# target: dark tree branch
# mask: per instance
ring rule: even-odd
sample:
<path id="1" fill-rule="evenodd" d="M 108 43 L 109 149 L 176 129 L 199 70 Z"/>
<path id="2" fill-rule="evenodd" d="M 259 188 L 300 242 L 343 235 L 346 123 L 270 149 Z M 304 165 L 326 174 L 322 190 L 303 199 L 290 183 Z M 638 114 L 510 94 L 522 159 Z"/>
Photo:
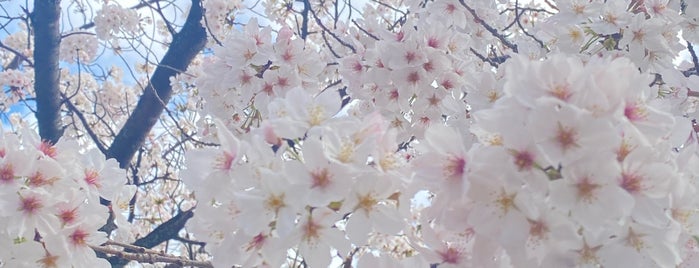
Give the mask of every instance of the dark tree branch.
<path id="1" fill-rule="evenodd" d="M 493 67 L 497 68 L 500 64 L 504 63 L 508 58 L 509 60 L 509 56 L 491 57 L 487 57 L 481 54 L 474 49 L 470 47 L 470 51 L 482 61 L 486 63 L 487 63 Z"/>
<path id="2" fill-rule="evenodd" d="M 492 61 L 476 51 L 475 49 L 471 48 L 470 47 L 470 51 L 482 61 L 489 64 L 493 67 L 497 68 L 500 65 L 497 63 Z"/>
<path id="3" fill-rule="evenodd" d="M 173 41 L 165 55 L 153 74 L 136 107 L 114 140 L 108 151 L 107 157 L 116 159 L 122 168 L 127 167 L 136 151 L 142 146 L 146 137 L 159 118 L 172 95 L 172 88 L 170 84 L 170 78 L 184 71 L 192 60 L 204 47 L 206 43 L 206 31 L 200 22 L 203 14 L 200 0 L 192 0 L 192 5 L 186 21 L 182 29 L 173 37 Z"/>
<path id="4" fill-rule="evenodd" d="M 197 245 L 203 247 L 207 244 L 205 242 L 197 241 L 193 240 L 178 236 L 173 239 L 179 241 L 183 243 Z"/>
<path id="5" fill-rule="evenodd" d="M 157 227 L 149 234 L 135 241 L 132 245 L 138 247 L 149 249 L 171 239 L 177 239 L 179 231 L 183 228 L 188 220 L 194 216 L 193 209 L 182 211 Z M 109 260 L 113 267 L 122 267 L 128 263 L 128 260 L 117 255 L 109 257 L 104 255 Z M 135 252 L 131 249 L 126 249 L 126 252 Z"/>
<path id="6" fill-rule="evenodd" d="M 309 0 L 303 0 L 304 7 L 301 13 L 302 19 L 302 24 L 301 28 L 300 37 L 305 40 L 308 35 L 308 25 L 309 17 L 308 13 L 311 8 L 311 4 L 310 4 Z"/>
<path id="7" fill-rule="evenodd" d="M 34 56 L 36 103 L 37 109 L 36 116 L 38 123 L 39 132 L 41 139 L 54 144 L 59 140 L 63 132 L 61 120 L 61 101 L 59 93 L 60 77 L 60 73 L 58 63 L 59 59 L 60 37 L 59 21 L 60 17 L 60 0 L 34 0 L 34 11 L 31 16 L 31 22 L 35 33 L 34 38 Z"/>
<path id="8" fill-rule="evenodd" d="M 163 223 L 146 236 L 135 241 L 133 245 L 146 248 L 152 248 L 168 240 L 177 238 L 179 232 L 185 225 L 188 220 L 193 217 L 194 214 L 192 209 L 186 211 L 182 211 L 173 217 L 169 220 Z"/>
<path id="9" fill-rule="evenodd" d="M 130 260 L 136 261 L 140 263 L 168 263 L 168 267 L 200 267 L 213 268 L 211 263 L 204 261 L 189 260 L 179 256 L 175 256 L 167 255 L 161 252 L 150 250 L 146 248 L 110 241 L 106 241 L 108 242 L 101 246 L 91 246 L 92 249 L 102 256 L 113 255 L 111 258 L 123 260 L 121 262 L 127 262 Z M 123 250 L 114 248 L 114 246 L 123 248 Z"/>
<path id="10" fill-rule="evenodd" d="M 697 70 L 699 70 L 699 58 L 698 58 L 693 46 L 691 42 L 687 42 L 687 48 L 691 56 L 692 62 L 694 66 L 694 73 L 697 74 Z M 689 75 L 684 75 L 687 76 Z"/>
<path id="11" fill-rule="evenodd" d="M 681 71 L 684 76 L 687 77 L 694 75 L 697 75 L 697 68 L 693 67 L 690 68 L 686 70 Z"/>
<path id="12" fill-rule="evenodd" d="M 372 34 L 362 27 L 355 21 L 357 20 L 352 20 L 352 23 L 360 30 L 368 36 L 377 41 L 379 41 L 379 38 L 376 36 Z"/>
<path id="13" fill-rule="evenodd" d="M 334 57 L 339 58 L 337 59 L 342 58 L 334 49 L 332 45 L 329 42 L 324 31 L 320 33 L 325 43 Z"/>

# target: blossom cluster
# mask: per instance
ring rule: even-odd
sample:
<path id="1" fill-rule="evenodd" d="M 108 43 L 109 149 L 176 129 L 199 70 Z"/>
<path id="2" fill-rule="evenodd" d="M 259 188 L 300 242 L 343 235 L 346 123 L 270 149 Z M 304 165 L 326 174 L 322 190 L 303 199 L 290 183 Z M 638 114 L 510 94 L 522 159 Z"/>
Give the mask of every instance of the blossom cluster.
<path id="1" fill-rule="evenodd" d="M 215 37 L 220 36 L 232 28 L 232 22 L 235 21 L 235 17 L 236 11 L 240 10 L 242 6 L 242 2 L 238 0 L 205 0 L 203 3 L 203 7 L 206 12 L 201 25 L 205 25 L 209 30 L 211 35 Z"/>
<path id="2" fill-rule="evenodd" d="M 22 55 L 30 55 L 31 51 L 27 46 L 27 40 L 26 25 L 21 24 L 17 26 L 22 29 L 6 36 L 2 41 L 3 44 L 8 47 L 13 49 L 18 52 L 22 53 Z M 6 66 L 10 61 L 14 60 L 15 54 L 4 51 L 0 51 L 0 59 L 2 59 L 3 66 Z"/>
<path id="3" fill-rule="evenodd" d="M 98 38 L 91 34 L 87 36 L 79 36 L 81 35 L 85 35 L 85 33 L 70 33 L 63 38 L 62 38 L 60 46 L 60 59 L 68 63 L 73 63 L 77 60 L 81 62 L 88 63 L 92 61 L 97 56 L 98 50 Z"/>
<path id="4" fill-rule="evenodd" d="M 226 36 L 222 41 L 225 46 L 214 48 L 215 59 L 207 58 L 198 71 L 199 75 L 196 82 L 199 95 L 206 103 L 206 111 L 219 118 L 225 119 L 228 126 L 235 126 L 240 124 L 242 119 L 253 110 L 263 117 L 268 118 L 268 107 L 273 99 L 284 96 L 291 88 L 300 87 L 305 83 L 317 82 L 324 67 L 322 63 L 314 59 L 318 56 L 311 50 L 304 49 L 304 40 L 293 38 L 293 34 L 289 28 L 282 28 L 272 44 L 271 27 L 260 29 L 256 19 L 252 18 L 242 32 L 234 32 Z"/>
<path id="5" fill-rule="evenodd" d="M 6 70 L 1 72 L 0 73 L 0 85 L 9 87 L 13 87 L 23 89 L 31 88 L 33 85 L 31 76 L 29 76 L 27 72 L 24 72 L 16 70 Z"/>
<path id="6" fill-rule="evenodd" d="M 637 67 L 625 58 L 589 58 L 587 62 L 566 55 L 552 55 L 545 61 L 514 59 L 507 64 L 503 97 L 491 108 L 474 113 L 475 124 L 484 146 L 472 151 L 474 157 L 484 156 L 498 165 L 475 159 L 471 162 L 470 193 L 463 202 L 474 207 L 468 221 L 476 233 L 499 241 L 513 263 L 551 267 L 556 266 L 599 265 L 612 267 L 622 265 L 672 267 L 680 262 L 684 244 L 697 233 L 694 213 L 697 167 L 689 165 L 678 168 L 679 163 L 695 162 L 697 158 L 695 141 L 681 154 L 673 149 L 674 143 L 685 144 L 687 137 L 696 138 L 687 119 L 675 117 L 659 108 L 661 101 L 648 85 L 653 78 L 638 73 Z M 673 129 L 683 134 L 680 140 L 670 140 Z M 629 79 L 617 79 L 612 75 L 621 75 Z"/>
<path id="7" fill-rule="evenodd" d="M 648 84 L 650 77 L 641 75 L 627 59 L 593 58 L 588 63 L 566 55 L 556 55 L 543 62 L 533 62 L 527 59 L 512 59 L 507 66 L 503 96 L 492 107 L 474 113 L 475 124 L 472 130 L 480 139 L 476 146 L 463 139 L 471 134 L 436 124 L 429 126 L 412 156 L 395 152 L 396 132 L 389 130 L 387 121 L 377 114 L 364 118 L 329 118 L 324 116 L 313 126 L 313 117 L 288 121 L 306 131 L 305 137 L 280 157 L 269 147 L 277 145 L 277 153 L 286 146 L 273 128 L 280 124 L 273 120 L 247 142 L 237 138 L 219 121 L 217 133 L 222 148 L 191 152 L 188 156 L 190 170 L 182 176 L 198 197 L 198 217 L 192 221 L 190 230 L 209 243 L 216 264 L 242 263 L 279 265 L 289 248 L 294 248 L 311 265 L 323 265 L 329 262 L 329 248 L 347 251 L 348 243 L 366 245 L 369 237 L 378 235 L 409 236 L 423 259 L 413 259 L 411 263 L 446 263 L 458 267 L 466 264 L 494 265 L 493 259 L 476 258 L 476 254 L 499 256 L 496 261 L 528 266 L 617 265 L 633 260 L 635 264 L 666 267 L 676 265 L 686 253 L 682 246 L 696 235 L 695 198 L 696 162 L 696 144 L 691 143 L 679 153 L 673 151 L 670 135 L 676 124 L 686 122 L 658 109 Z M 336 111 L 338 106 L 302 105 L 315 102 L 332 103 L 322 93 L 314 99 L 302 100 L 301 91 L 292 88 L 285 99 L 293 99 L 294 106 L 317 107 L 315 111 Z M 411 224 L 410 197 L 420 190 L 430 191 L 432 205 L 421 211 L 417 220 Z M 552 75 L 561 79 L 542 83 L 526 83 L 535 75 L 551 75 L 562 70 L 570 75 Z M 612 74 L 621 73 L 635 78 L 619 82 Z M 590 98 L 584 91 L 601 92 Z M 421 231 L 411 230 L 412 224 L 419 224 Z M 223 258 L 219 252 L 237 252 Z M 495 243 L 485 249 L 483 243 Z M 286 110 L 297 116 L 299 111 Z"/>
<path id="8" fill-rule="evenodd" d="M 695 261 L 696 214 L 697 138 L 688 115 L 695 111 L 691 94 L 696 82 L 672 64 L 672 56 L 685 48 L 674 33 L 692 27 L 690 13 L 697 5 L 681 6 L 661 1 L 557 1 L 556 14 L 544 17 L 525 17 L 538 26 L 511 32 L 509 38 L 492 31 L 513 26 L 496 13 L 501 4 L 445 0 L 432 3 L 406 3 L 414 15 L 392 31 L 374 20 L 364 20 L 344 33 L 322 38 L 294 35 L 285 27 L 272 42 L 267 28 L 260 29 L 254 20 L 243 30 L 230 33 L 196 71 L 196 89 L 205 102 L 205 111 L 218 119 L 206 128 L 221 147 L 189 151 L 182 178 L 198 199 L 197 216 L 188 226 L 198 239 L 205 241 L 215 265 L 280 266 L 291 251 L 312 267 L 328 265 L 332 256 L 353 259 L 366 266 L 457 267 L 551 267 L 624 266 L 673 267 Z M 380 7 L 366 6 L 365 14 L 384 14 Z M 348 106 L 342 103 L 346 94 L 353 100 Z M 328 31 L 317 20 L 314 29 Z"/>
<path id="9" fill-rule="evenodd" d="M 0 266 L 107 266 L 106 260 L 96 258 L 92 246 L 133 241 L 134 234 L 144 234 L 186 207 L 195 206 L 195 215 L 179 233 L 179 242 L 158 245 L 169 252 L 209 259 L 215 267 L 297 267 L 299 263 L 318 268 L 340 260 L 344 266 L 377 267 L 691 267 L 699 265 L 699 201 L 696 183 L 699 170 L 697 108 L 699 104 L 699 61 L 691 44 L 699 41 L 699 4 L 676 0 L 614 0 L 489 1 L 441 0 L 372 1 L 360 7 L 348 1 L 267 1 L 250 6 L 251 13 L 269 17 L 241 22 L 244 1 L 196 0 L 205 12 L 200 24 L 207 28 L 208 48 L 189 64 L 188 70 L 170 78 L 174 98 L 128 168 L 131 186 L 114 160 L 103 160 L 106 147 L 127 119 L 154 70 L 161 67 L 152 44 L 167 44 L 179 29 L 182 8 L 174 3 L 162 6 L 142 2 L 130 9 L 105 0 L 94 17 L 94 30 L 86 25 L 61 33 L 60 61 L 69 66 L 60 72 L 65 137 L 56 145 L 40 142 L 30 130 L 0 136 L 0 249 Z M 6 93 L 0 100 L 4 109 L 34 94 L 29 42 L 33 29 L 23 28 L 3 40 L 0 85 Z M 145 58 L 123 70 L 100 68 L 94 58 L 107 46 L 120 56 L 135 52 Z M 142 10 L 156 11 L 152 31 L 143 29 L 151 20 Z M 93 16 L 76 0 L 76 10 L 88 21 Z M 139 86 L 121 83 L 125 73 Z M 26 124 L 14 115 L 11 127 Z"/>
<path id="10" fill-rule="evenodd" d="M 0 95 L 0 100 L 3 110 L 8 109 L 26 96 L 28 92 L 33 92 L 34 85 L 33 84 L 33 70 L 27 71 L 9 70 L 0 71 L 0 86 L 7 88 L 4 94 Z"/>
<path id="11" fill-rule="evenodd" d="M 32 131 L 24 131 L 20 134 L 4 133 L 0 139 L 0 243 L 3 249 L 0 253 L 0 264 L 9 267 L 70 267 L 76 264 L 83 264 L 92 267 L 110 267 L 106 260 L 97 258 L 91 246 L 98 246 L 107 240 L 108 235 L 100 229 L 106 224 L 110 213 L 115 216 L 119 231 L 111 235 L 124 240 L 132 239 L 128 231 L 128 224 L 121 213 L 134 193 L 135 187 L 125 185 L 126 180 L 123 172 L 114 160 L 106 160 L 97 149 L 79 153 L 77 144 L 65 140 L 54 146 L 39 141 Z M 112 205 L 108 208 L 100 204 L 100 198 L 112 201 Z"/>
<path id="12" fill-rule="evenodd" d="M 109 40 L 117 36 L 125 35 L 129 36 L 134 34 L 139 30 L 140 18 L 138 14 L 135 10 L 124 8 L 116 4 L 104 4 L 102 8 L 97 13 L 94 19 L 95 27 L 95 32 L 100 40 Z"/>

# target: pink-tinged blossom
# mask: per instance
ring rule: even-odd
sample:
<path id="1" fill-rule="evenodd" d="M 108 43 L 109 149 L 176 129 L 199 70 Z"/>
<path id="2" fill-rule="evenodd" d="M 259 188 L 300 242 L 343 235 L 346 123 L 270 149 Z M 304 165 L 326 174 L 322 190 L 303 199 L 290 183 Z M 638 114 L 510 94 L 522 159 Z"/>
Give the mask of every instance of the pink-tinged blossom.
<path id="1" fill-rule="evenodd" d="M 341 201 L 349 190 L 354 181 L 353 175 L 347 168 L 328 158 L 324 150 L 321 142 L 312 137 L 308 137 L 304 142 L 302 151 L 303 159 L 303 163 L 297 162 L 292 162 L 286 165 L 290 180 L 294 184 L 299 184 L 303 186 L 304 190 L 307 194 L 307 201 L 309 205 L 314 206 L 323 207 L 328 205 L 332 202 Z"/>
<path id="2" fill-rule="evenodd" d="M 631 13 L 627 11 L 627 1 L 617 1 L 615 2 L 605 3 L 600 10 L 599 18 L 595 19 L 591 25 L 591 29 L 600 34 L 616 34 L 629 24 L 631 17 Z"/>
<path id="3" fill-rule="evenodd" d="M 294 219 L 297 214 L 303 212 L 306 201 L 306 197 L 303 193 L 307 191 L 304 187 L 298 184 L 291 184 L 287 179 L 280 177 L 283 172 L 279 172 L 264 169 L 260 171 L 259 185 L 254 189 L 236 195 L 235 199 L 239 206 L 241 211 L 236 220 L 240 223 L 241 231 L 249 235 L 253 235 L 268 232 L 274 230 L 283 236 L 289 233 L 295 224 Z M 274 223 L 274 228 L 270 228 L 270 223 Z"/>
<path id="4" fill-rule="evenodd" d="M 641 197 L 662 198 L 675 181 L 674 179 L 668 179 L 674 177 L 676 173 L 674 167 L 660 161 L 658 154 L 652 151 L 647 147 L 641 147 L 631 152 L 621 163 L 621 170 L 616 175 L 617 184 L 628 193 L 637 198 Z"/>
<path id="5" fill-rule="evenodd" d="M 221 244 L 214 248 L 211 252 L 214 257 L 212 263 L 215 267 L 222 266 L 239 265 L 243 267 L 256 267 L 261 266 L 274 267 L 281 266 L 285 258 L 286 250 L 280 238 L 274 237 L 270 234 L 264 233 L 260 233 L 249 235 L 242 232 L 238 232 L 226 238 Z"/>
<path id="6" fill-rule="evenodd" d="M 293 247 L 298 247 L 298 252 L 310 266 L 316 267 L 327 266 L 331 262 L 330 248 L 336 249 L 340 252 L 347 252 L 349 245 L 344 236 L 337 228 L 333 227 L 335 221 L 339 220 L 339 216 L 333 211 L 324 207 L 319 207 L 314 209 L 309 213 L 300 215 L 302 216 L 294 232 L 287 238 L 286 243 Z"/>
<path id="7" fill-rule="evenodd" d="M 354 244 L 366 244 L 369 234 L 378 232 L 383 234 L 392 235 L 396 234 L 402 230 L 403 224 L 399 219 L 400 218 L 397 208 L 398 204 L 393 200 L 389 200 L 390 196 L 394 194 L 393 179 L 388 175 L 374 177 L 364 176 L 358 178 L 343 205 L 352 210 L 352 214 L 347 222 L 346 231 L 350 241 Z"/>
<path id="8" fill-rule="evenodd" d="M 0 211 L 0 216 L 2 216 L 6 225 L 5 229 L 8 234 L 13 237 L 24 237 L 28 239 L 32 239 L 37 231 L 40 233 L 51 233 L 58 229 L 60 225 L 58 219 L 51 208 L 52 202 L 55 202 L 48 192 L 43 189 L 27 190 L 21 190 L 16 194 L 12 203 L 4 206 Z"/>
<path id="9" fill-rule="evenodd" d="M 626 102 L 624 109 L 624 117 L 642 134 L 652 144 L 656 143 L 669 138 L 669 134 L 675 123 L 675 119 L 668 113 L 660 111 L 653 104 L 636 101 L 631 100 Z"/>
<path id="10" fill-rule="evenodd" d="M 60 201 L 53 204 L 51 209 L 55 214 L 56 217 L 60 220 L 62 229 L 87 222 L 93 222 L 106 221 L 108 216 L 108 207 L 95 204 L 88 206 L 85 205 L 85 193 L 78 189 L 71 189 L 64 192 Z M 97 198 L 92 196 L 92 202 L 96 202 Z M 113 203 L 112 207 L 120 205 L 117 203 Z"/>
<path id="11" fill-rule="evenodd" d="M 247 150 L 247 143 L 239 140 L 226 126 L 222 121 L 216 119 L 217 134 L 220 145 L 218 148 L 208 148 L 198 151 L 189 151 L 186 156 L 192 164 L 183 177 L 186 181 L 190 181 L 192 189 L 196 192 L 200 192 L 206 196 L 205 192 L 213 193 L 212 197 L 232 190 L 222 185 L 231 185 L 234 179 L 238 180 L 237 187 L 245 187 L 250 184 L 245 180 L 249 179 L 247 175 L 249 171 L 247 166 L 242 165 L 244 155 Z M 194 167 L 211 171 L 209 172 L 201 172 L 194 170 Z M 216 187 L 210 187 L 214 185 L 219 185 Z M 235 174 L 240 176 L 233 176 Z"/>
<path id="12" fill-rule="evenodd" d="M 8 146 L 5 152 L 7 154 L 0 159 L 0 189 L 5 193 L 4 191 L 9 191 L 6 193 L 13 193 L 20 184 L 25 183 L 21 180 L 26 176 L 31 176 L 36 164 L 32 159 L 32 154 L 30 154 L 25 151 L 20 151 Z"/>
<path id="13" fill-rule="evenodd" d="M 611 120 L 604 118 L 596 118 L 588 112 L 571 105 L 565 104 L 556 99 L 547 98 L 541 99 L 530 115 L 527 124 L 528 131 L 534 138 L 539 148 L 550 164 L 555 166 L 559 163 L 565 164 L 578 159 L 587 153 L 612 147 L 616 142 Z"/>
<path id="14" fill-rule="evenodd" d="M 412 67 L 419 67 L 423 64 L 427 62 L 427 56 L 418 42 L 411 41 L 407 43 L 394 43 L 386 44 L 386 49 L 393 52 L 385 55 L 385 66 L 391 69 L 396 69 Z"/>
<path id="15" fill-rule="evenodd" d="M 520 184 L 514 175 L 515 170 L 495 170 L 492 168 L 489 170 L 483 170 L 477 173 L 470 174 L 471 186 L 468 192 L 468 197 L 473 203 L 467 222 L 478 234 L 499 239 L 504 238 L 505 234 L 511 229 L 528 225 L 525 213 L 528 206 L 535 206 L 534 199 L 537 193 L 526 190 L 520 190 Z"/>
<path id="16" fill-rule="evenodd" d="M 76 171 L 75 177 L 82 178 L 79 182 L 87 191 L 97 195 L 108 200 L 114 200 L 120 189 L 126 185 L 126 175 L 123 170 L 119 169 L 119 163 L 114 159 L 104 159 L 99 151 L 95 150 L 92 150 L 81 157 L 81 161 L 84 167 L 81 171 Z"/>
<path id="17" fill-rule="evenodd" d="M 105 4 L 97 13 L 95 19 L 95 30 L 98 38 L 105 40 L 111 39 L 115 36 L 132 35 L 138 30 L 140 19 L 137 12 L 131 9 L 127 9 L 117 5 L 113 5 Z"/>
<path id="18" fill-rule="evenodd" d="M 24 73 L 16 70 L 3 70 L 0 74 L 0 84 L 6 86 L 13 88 L 22 89 L 29 89 L 32 85 L 31 78 Z"/>
<path id="19" fill-rule="evenodd" d="M 599 251 L 600 262 L 604 265 L 612 267 L 622 265 L 646 266 L 669 267 L 674 267 L 680 263 L 680 258 L 678 252 L 671 245 L 677 243 L 677 233 L 675 230 L 678 226 L 668 226 L 664 230 L 654 227 L 636 223 L 630 223 L 621 227 L 618 235 L 612 238 L 609 244 L 604 246 L 604 250 Z"/>
<path id="20" fill-rule="evenodd" d="M 107 241 L 106 233 L 96 231 L 98 222 L 87 223 L 87 222 L 75 226 L 63 229 L 54 234 L 46 235 L 44 238 L 48 251 L 58 256 L 57 261 L 59 267 L 79 263 L 88 265 L 91 267 L 109 267 L 109 262 L 102 258 L 97 258 L 94 251 L 89 245 L 100 245 Z"/>
<path id="21" fill-rule="evenodd" d="M 599 160 L 603 154 L 598 154 L 597 156 L 578 160 L 563 170 L 562 179 L 551 182 L 551 201 L 561 213 L 569 215 L 577 223 L 590 232 L 598 232 L 630 216 L 635 203 L 634 198 L 619 185 L 614 178 L 621 172 L 621 166 L 616 162 Z M 605 159 L 614 159 L 613 155 L 608 153 Z M 610 207 L 609 204 L 616 204 Z"/>
<path id="22" fill-rule="evenodd" d="M 365 169 L 370 168 L 363 166 L 367 161 L 373 149 L 375 149 L 378 141 L 385 130 L 387 123 L 380 115 L 374 114 L 362 121 L 357 119 L 337 121 L 329 124 L 331 128 L 323 130 L 322 134 L 324 147 L 329 156 L 336 161 L 345 165 L 350 166 L 354 169 Z"/>
<path id="23" fill-rule="evenodd" d="M 60 54 L 60 59 L 69 63 L 76 63 L 76 61 L 82 63 L 91 63 L 98 54 L 99 46 L 97 37 L 86 33 L 74 32 L 66 35 L 61 41 L 59 56 Z"/>
<path id="24" fill-rule="evenodd" d="M 468 144 L 465 143 L 460 133 L 443 125 L 436 124 L 427 128 L 425 135 L 425 143 L 419 148 L 424 152 L 415 159 L 413 164 L 416 175 L 419 180 L 430 187 L 431 191 L 438 193 L 443 192 L 448 195 L 455 197 L 461 195 L 469 189 L 468 173 L 469 167 L 469 158 L 467 148 Z"/>
<path id="25" fill-rule="evenodd" d="M 197 199 L 196 216 L 186 228 L 207 245 L 215 266 L 281 266 L 287 256 L 300 258 L 310 267 L 326 267 L 334 257 L 345 258 L 353 251 L 360 267 L 451 267 L 563 267 L 676 266 L 685 240 L 696 232 L 691 214 L 695 205 L 696 137 L 685 132 L 680 143 L 672 133 L 677 125 L 690 123 L 676 118 L 693 115 L 693 100 L 692 63 L 671 64 L 674 55 L 687 47 L 676 37 L 680 27 L 690 43 L 696 35 L 697 6 L 689 2 L 680 13 L 679 1 L 655 0 L 600 1 L 572 0 L 540 5 L 516 16 L 518 24 L 512 24 L 512 6 L 504 1 L 407 1 L 396 10 L 384 5 L 369 5 L 362 10 L 365 19 L 327 20 L 326 5 L 312 5 L 307 36 L 298 36 L 300 29 L 280 24 L 273 40 L 271 27 L 260 27 L 255 18 L 242 27 L 226 28 L 234 10 L 242 7 L 240 1 L 204 0 L 208 34 L 221 40 L 191 74 L 199 77 L 187 87 L 206 102 L 198 116 L 205 125 L 200 137 L 221 144 L 185 153 L 186 169 L 179 174 Z M 83 245 L 93 228 L 80 229 L 84 213 L 67 194 L 84 193 L 93 205 L 95 194 L 113 197 L 112 211 L 122 215 L 135 188 L 123 187 L 124 179 L 108 184 L 100 167 L 113 166 L 102 162 L 70 164 L 62 147 L 25 141 L 30 157 L 0 150 L 0 197 L 16 198 L 17 193 L 63 187 L 48 172 L 60 162 L 82 190 L 39 199 L 29 195 L 9 216 L 32 215 L 43 208 L 58 219 L 63 244 Z M 264 3 L 272 24 L 290 23 L 301 6 Z M 46 263 L 66 258 L 56 251 L 44 254 Z M 383 23 L 396 17 L 391 12 L 408 12 L 394 26 Z M 344 89 L 351 101 L 342 109 L 338 89 Z M 16 159 L 42 166 L 21 171 Z M 211 136 L 210 118 L 221 118 Z M 11 84 L 28 83 L 11 73 Z M 108 32 L 129 33 L 116 24 Z M 98 35 L 103 35 L 105 24 L 96 23 Z M 66 199 L 52 207 L 49 198 Z M 185 80 L 172 79 L 181 90 Z M 116 225 L 129 225 L 121 215 Z M 0 208 L 12 207 L 2 200 Z M 400 259 L 389 264 L 389 256 Z"/>
<path id="26" fill-rule="evenodd" d="M 467 229 L 462 232 L 457 231 L 435 230 L 431 227 L 426 227 L 421 230 L 421 239 L 424 246 L 416 248 L 421 253 L 421 257 L 430 263 L 438 264 L 439 267 L 462 267 L 470 262 L 472 258 L 470 250 L 474 239 L 473 230 Z"/>
<path id="27" fill-rule="evenodd" d="M 340 66 L 339 71 L 347 81 L 351 89 L 360 87 L 363 80 L 363 75 L 367 72 L 368 66 L 360 56 L 356 55 L 352 55 L 342 59 L 340 62 Z"/>
<path id="28" fill-rule="evenodd" d="M 553 249 L 553 254 L 548 254 L 542 261 L 542 267 L 594 267 L 602 264 L 603 251 L 606 250 L 605 245 L 598 241 L 599 238 L 592 236 L 587 237 L 584 235 L 573 244 Z M 595 239 L 590 240 L 591 237 Z"/>
<path id="29" fill-rule="evenodd" d="M 294 88 L 287 93 L 284 102 L 289 112 L 289 119 L 303 123 L 306 129 L 308 129 L 319 126 L 327 121 L 339 112 L 341 101 L 338 95 L 333 92 L 322 92 L 316 95 L 299 88 Z"/>
<path id="30" fill-rule="evenodd" d="M 585 0 L 573 0 L 569 1 L 564 1 L 558 4 L 559 12 L 554 16 L 552 16 L 550 20 L 558 22 L 567 23 L 577 23 L 581 22 L 586 21 L 589 17 L 598 16 L 602 5 L 597 2 L 592 2 Z"/>
<path id="31" fill-rule="evenodd" d="M 576 58 L 566 57 L 562 55 L 554 55 L 546 63 L 538 61 L 532 61 L 523 57 L 515 57 L 513 63 L 507 65 L 506 73 L 510 74 L 507 81 L 504 86 L 504 91 L 514 97 L 528 107 L 533 107 L 537 105 L 536 101 L 543 97 L 550 97 L 566 103 L 575 103 L 582 93 L 584 84 L 580 81 L 584 77 L 581 77 L 584 66 L 582 61 Z M 530 79 L 535 76 L 538 79 Z M 526 91 L 521 89 L 526 87 Z"/>

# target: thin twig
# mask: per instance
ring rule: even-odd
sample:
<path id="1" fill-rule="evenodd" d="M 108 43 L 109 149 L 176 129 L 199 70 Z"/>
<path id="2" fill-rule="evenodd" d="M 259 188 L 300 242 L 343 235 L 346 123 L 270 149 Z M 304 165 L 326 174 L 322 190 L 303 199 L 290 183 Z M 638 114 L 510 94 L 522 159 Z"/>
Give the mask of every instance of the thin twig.
<path id="1" fill-rule="evenodd" d="M 498 30 L 493 27 L 480 18 L 476 11 L 467 4 L 466 4 L 464 0 L 459 0 L 462 6 L 464 6 L 475 19 L 477 23 L 481 25 L 495 37 L 501 41 L 504 45 L 511 49 L 516 53 L 518 53 L 517 45 L 516 45 L 511 42 L 503 35 L 498 32 Z"/>
<path id="2" fill-rule="evenodd" d="M 377 41 L 381 40 L 376 36 L 370 33 L 362 27 L 355 21 L 357 20 L 352 20 L 353 23 L 357 28 L 368 36 Z"/>
<path id="3" fill-rule="evenodd" d="M 518 1 L 515 1 L 515 20 L 518 26 L 522 31 L 525 35 L 531 38 L 537 42 L 540 46 L 540 47 L 546 49 L 548 52 L 549 50 L 542 41 L 533 35 L 527 30 L 525 28 L 522 24 L 520 20 L 520 16 L 524 13 L 524 11 L 520 12 L 521 11 L 518 11 L 523 9 L 519 8 L 519 4 Z"/>
<path id="4" fill-rule="evenodd" d="M 69 98 L 62 93 L 60 94 L 65 101 L 65 103 L 69 110 L 75 114 L 78 117 L 86 131 L 97 147 L 102 153 L 106 155 L 107 149 L 101 141 L 97 135 L 90 126 L 83 113 L 78 110 L 72 103 Z"/>
<path id="5" fill-rule="evenodd" d="M 470 51 L 482 61 L 490 64 L 491 66 L 496 68 L 499 67 L 499 64 L 484 56 L 471 47 L 470 50 Z"/>
<path id="6" fill-rule="evenodd" d="M 314 18 L 316 22 L 323 30 L 323 32 L 326 32 L 330 35 L 341 44 L 346 47 L 350 49 L 353 53 L 357 53 L 356 49 L 350 44 L 342 39 L 326 27 L 320 20 L 315 11 L 312 8 L 308 11 L 310 11 Z"/>

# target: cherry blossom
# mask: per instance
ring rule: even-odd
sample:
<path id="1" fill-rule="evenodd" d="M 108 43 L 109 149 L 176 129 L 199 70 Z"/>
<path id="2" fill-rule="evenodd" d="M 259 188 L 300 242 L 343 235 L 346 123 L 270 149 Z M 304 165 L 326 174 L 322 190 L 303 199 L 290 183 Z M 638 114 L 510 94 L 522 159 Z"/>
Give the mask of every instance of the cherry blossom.
<path id="1" fill-rule="evenodd" d="M 330 250 L 331 247 L 341 250 L 345 249 L 347 243 L 338 230 L 332 228 L 333 222 L 337 220 L 335 212 L 326 208 L 317 208 L 306 215 L 302 214 L 301 220 L 293 234 L 289 236 L 290 240 L 288 242 L 298 243 L 298 254 L 301 254 L 307 261 L 309 265 L 322 266 L 328 265 L 331 259 Z"/>
<path id="2" fill-rule="evenodd" d="M 96 28 L 95 30 L 97 37 L 104 40 L 112 38 L 113 35 L 134 34 L 139 26 L 139 20 L 138 15 L 135 11 L 123 8 L 117 4 L 105 4 L 99 11 L 95 19 L 95 24 Z"/>
<path id="3" fill-rule="evenodd" d="M 697 262 L 699 149 L 697 110 L 699 106 L 699 63 L 694 46 L 699 39 L 699 5 L 690 1 L 667 0 L 435 1 L 252 1 L 197 0 L 168 2 L 89 0 L 64 1 L 54 22 L 42 22 L 41 5 L 20 6 L 13 15 L 13 1 L 0 13 L 0 110 L 4 116 L 0 150 L 0 266 L 103 267 L 119 265 L 217 267 L 514 267 L 689 267 Z M 44 26 L 56 26 L 50 49 L 41 47 Z"/>

